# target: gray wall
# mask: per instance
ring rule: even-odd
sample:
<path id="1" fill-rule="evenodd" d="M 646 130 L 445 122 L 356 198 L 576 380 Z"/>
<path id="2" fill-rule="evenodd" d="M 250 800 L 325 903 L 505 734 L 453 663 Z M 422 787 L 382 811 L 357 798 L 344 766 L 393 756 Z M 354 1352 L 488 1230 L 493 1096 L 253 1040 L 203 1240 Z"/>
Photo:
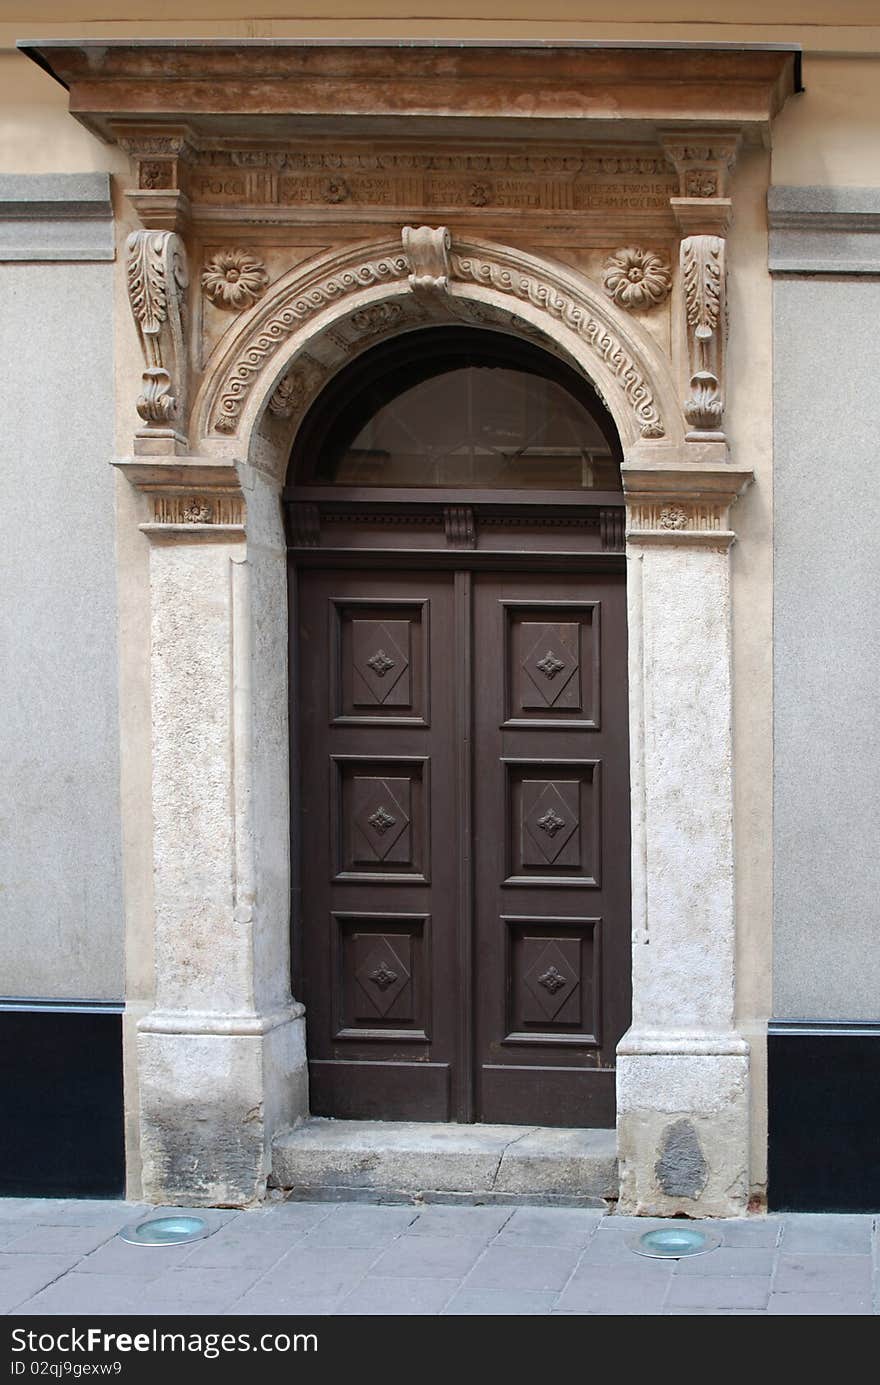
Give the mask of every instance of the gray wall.
<path id="1" fill-rule="evenodd" d="M 880 190 L 837 190 L 844 205 L 828 208 L 829 189 L 771 189 L 771 265 L 774 269 L 775 339 L 775 636 L 774 999 L 777 1018 L 876 1019 L 880 1016 L 880 406 L 880 345 L 876 331 L 880 316 Z"/>
<path id="2" fill-rule="evenodd" d="M 112 228 L 104 176 L 104 215 L 73 213 L 66 241 L 64 214 L 49 208 L 50 235 L 41 230 L 41 207 L 27 207 L 33 222 L 13 213 L 26 184 L 47 181 L 4 178 L 0 193 L 0 348 L 5 384 L 0 447 L 0 755 L 3 785 L 0 795 L 0 996 L 118 998 L 123 994 L 123 925 L 121 896 L 114 541 L 113 386 Z"/>

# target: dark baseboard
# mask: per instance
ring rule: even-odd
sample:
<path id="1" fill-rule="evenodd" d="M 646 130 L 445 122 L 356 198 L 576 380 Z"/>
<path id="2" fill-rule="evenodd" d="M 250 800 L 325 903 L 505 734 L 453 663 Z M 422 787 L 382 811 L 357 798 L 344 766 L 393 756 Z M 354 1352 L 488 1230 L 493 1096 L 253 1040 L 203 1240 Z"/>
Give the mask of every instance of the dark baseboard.
<path id="1" fill-rule="evenodd" d="M 7 999 L 0 1001 L 0 1196 L 123 1197 L 125 1184 L 122 1051 L 122 1005 L 107 1002 Z"/>
<path id="2" fill-rule="evenodd" d="M 768 1074 L 769 1134 L 768 1205 L 771 1210 L 810 1212 L 872 1212 L 880 1209 L 880 1022 L 847 1021 L 783 1020 L 768 1025 Z"/>

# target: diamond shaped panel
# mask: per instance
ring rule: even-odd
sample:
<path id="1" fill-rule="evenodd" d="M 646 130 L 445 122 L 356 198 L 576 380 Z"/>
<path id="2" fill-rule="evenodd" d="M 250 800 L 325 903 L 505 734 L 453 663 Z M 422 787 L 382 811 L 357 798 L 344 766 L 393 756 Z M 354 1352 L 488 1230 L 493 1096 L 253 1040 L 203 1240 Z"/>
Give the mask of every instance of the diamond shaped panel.
<path id="1" fill-rule="evenodd" d="M 575 623 L 548 623 L 522 622 L 522 637 L 528 651 L 521 664 L 527 679 L 523 686 L 521 701 L 523 707 L 559 707 L 568 710 L 580 708 L 579 679 L 575 678 L 579 671 L 579 626 Z"/>
<path id="2" fill-rule="evenodd" d="M 537 954 L 524 973 L 524 982 L 543 1017 L 549 1022 L 553 1021 L 579 988 L 581 981 L 576 968 L 572 963 L 577 952 L 572 953 L 572 943 L 567 943 L 565 951 L 572 954 L 571 958 L 565 956 L 559 942 L 550 939 L 543 948 L 539 948 L 539 940 L 530 940 L 538 947 Z"/>
<path id="3" fill-rule="evenodd" d="M 523 788 L 523 862 L 527 865 L 536 865 L 544 862 L 550 865 L 555 863 L 579 826 L 578 795 L 578 783 L 570 781 L 525 781 Z"/>
<path id="4" fill-rule="evenodd" d="M 356 775 L 353 780 L 353 823 L 356 830 L 354 844 L 354 860 L 361 862 L 381 862 L 392 854 L 396 863 L 408 860 L 410 781 L 406 779 L 376 778 Z"/>
<path id="5" fill-rule="evenodd" d="M 391 1010 L 411 980 L 411 973 L 402 955 L 404 948 L 399 945 L 408 941 L 387 936 L 361 936 L 356 939 L 356 948 L 359 960 L 355 973 L 361 999 L 357 1006 L 357 1018 L 368 1019 L 375 1015 L 384 1018 Z"/>
<path id="6" fill-rule="evenodd" d="M 352 660 L 355 683 L 355 705 L 382 705 L 390 701 L 395 705 L 407 705 L 409 701 L 409 680 L 403 676 L 409 673 L 409 622 L 404 620 L 377 620 L 355 619 L 352 623 Z"/>

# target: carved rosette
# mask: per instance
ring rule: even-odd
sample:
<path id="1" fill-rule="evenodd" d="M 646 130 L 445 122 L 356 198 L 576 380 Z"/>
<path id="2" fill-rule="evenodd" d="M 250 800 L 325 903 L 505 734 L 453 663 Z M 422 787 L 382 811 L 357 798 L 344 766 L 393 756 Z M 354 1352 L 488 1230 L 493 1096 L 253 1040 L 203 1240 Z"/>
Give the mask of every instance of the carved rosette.
<path id="1" fill-rule="evenodd" d="M 619 249 L 606 260 L 603 273 L 603 284 L 606 294 L 618 305 L 630 311 L 644 310 L 658 306 L 667 298 L 672 286 L 672 277 L 670 265 L 658 253 L 631 246 Z"/>
<path id="2" fill-rule="evenodd" d="M 724 339 L 726 277 L 725 255 L 726 241 L 718 236 L 703 235 L 686 237 L 681 243 L 681 263 L 690 373 L 690 393 L 684 403 L 684 413 L 692 429 L 687 436 L 689 440 L 722 440 Z"/>
<path id="3" fill-rule="evenodd" d="M 174 232 L 142 230 L 130 233 L 127 243 L 127 282 L 131 310 L 139 331 L 146 364 L 143 374 L 143 389 L 135 405 L 144 425 L 138 432 L 138 437 L 185 440 L 187 392 L 187 366 L 185 346 L 185 293 L 188 283 L 185 249 L 181 238 Z"/>
<path id="4" fill-rule="evenodd" d="M 225 249 L 218 252 L 206 265 L 201 277 L 201 281 L 204 292 L 217 307 L 231 311 L 238 311 L 253 306 L 265 292 L 270 279 L 265 266 L 259 258 L 241 249 Z"/>

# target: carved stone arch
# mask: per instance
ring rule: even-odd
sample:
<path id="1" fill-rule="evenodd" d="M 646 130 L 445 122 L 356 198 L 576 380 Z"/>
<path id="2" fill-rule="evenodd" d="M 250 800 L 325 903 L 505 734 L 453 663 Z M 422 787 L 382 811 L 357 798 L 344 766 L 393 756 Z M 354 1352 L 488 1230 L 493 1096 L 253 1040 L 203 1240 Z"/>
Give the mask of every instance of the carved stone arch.
<path id="1" fill-rule="evenodd" d="M 208 368 L 193 409 L 193 436 L 198 452 L 249 460 L 280 478 L 300 418 L 319 389 L 342 364 L 386 337 L 435 322 L 482 324 L 531 338 L 574 365 L 593 383 L 614 418 L 627 459 L 642 453 L 642 444 L 680 444 L 685 432 L 670 364 L 648 333 L 579 272 L 539 256 L 488 241 L 451 237 L 444 227 L 427 233 L 437 246 L 437 275 L 424 274 L 424 253 L 414 251 L 415 238 L 361 244 L 315 258 L 289 272 L 221 339 Z"/>

